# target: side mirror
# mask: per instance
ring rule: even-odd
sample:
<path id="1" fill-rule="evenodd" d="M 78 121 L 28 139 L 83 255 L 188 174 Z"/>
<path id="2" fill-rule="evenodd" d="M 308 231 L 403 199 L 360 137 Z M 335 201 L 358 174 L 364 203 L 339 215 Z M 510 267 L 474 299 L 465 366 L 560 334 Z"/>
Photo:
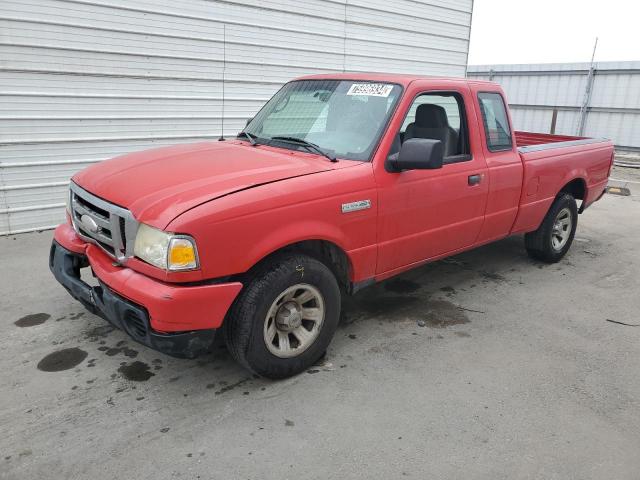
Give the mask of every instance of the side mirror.
<path id="1" fill-rule="evenodd" d="M 442 141 L 433 139 L 413 138 L 407 140 L 403 143 L 399 154 L 390 155 L 385 164 L 388 171 L 393 172 L 400 172 L 404 170 L 423 169 L 435 169 L 442 168 L 444 155 Z"/>

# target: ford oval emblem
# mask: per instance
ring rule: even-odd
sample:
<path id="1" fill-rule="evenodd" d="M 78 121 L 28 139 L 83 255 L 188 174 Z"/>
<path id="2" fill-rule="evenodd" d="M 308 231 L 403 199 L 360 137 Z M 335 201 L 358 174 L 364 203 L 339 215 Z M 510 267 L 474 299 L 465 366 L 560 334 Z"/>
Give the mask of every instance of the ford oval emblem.
<path id="1" fill-rule="evenodd" d="M 89 232 L 94 233 L 98 233 L 99 229 L 99 227 L 93 218 L 85 214 L 81 216 L 80 220 L 82 224 Z"/>

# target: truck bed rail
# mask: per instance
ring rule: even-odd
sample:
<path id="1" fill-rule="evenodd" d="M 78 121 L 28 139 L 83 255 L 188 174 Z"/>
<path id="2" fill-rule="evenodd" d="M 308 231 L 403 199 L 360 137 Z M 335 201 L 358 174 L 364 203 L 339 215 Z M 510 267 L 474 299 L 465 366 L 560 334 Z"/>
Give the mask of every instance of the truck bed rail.
<path id="1" fill-rule="evenodd" d="M 555 148 L 560 148 L 597 143 L 609 140 L 605 138 L 593 138 L 539 133 L 515 131 L 516 140 L 516 144 L 519 152 L 524 153 L 539 151 Z"/>

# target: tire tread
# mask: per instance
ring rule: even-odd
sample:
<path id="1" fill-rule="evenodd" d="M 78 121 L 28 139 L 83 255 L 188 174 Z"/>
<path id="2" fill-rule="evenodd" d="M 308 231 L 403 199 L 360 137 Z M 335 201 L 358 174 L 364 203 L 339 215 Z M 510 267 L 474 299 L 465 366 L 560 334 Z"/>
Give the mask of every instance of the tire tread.
<path id="1" fill-rule="evenodd" d="M 292 375 L 287 371 L 266 373 L 263 369 L 258 370 L 249 360 L 248 356 L 251 346 L 253 335 L 254 322 L 263 320 L 255 318 L 255 313 L 259 308 L 260 303 L 273 284 L 275 280 L 289 274 L 292 268 L 302 264 L 323 270 L 333 278 L 339 299 L 339 290 L 337 282 L 330 269 L 323 263 L 312 257 L 297 253 L 283 253 L 268 260 L 254 271 L 243 289 L 232 305 L 223 326 L 224 338 L 228 350 L 234 359 L 244 367 L 254 373 L 273 378 L 281 378 Z M 301 367 L 293 367 L 292 370 L 297 370 Z"/>
<path id="2" fill-rule="evenodd" d="M 576 231 L 578 210 L 574 197 L 570 193 L 561 192 L 556 198 L 544 218 L 541 224 L 537 230 L 525 234 L 525 248 L 531 258 L 548 263 L 555 263 L 562 259 L 569 249 L 571 245 Z M 550 241 L 551 230 L 555 219 L 559 211 L 566 207 L 570 208 L 572 215 L 572 231 L 566 245 L 559 252 L 554 250 L 551 246 Z"/>

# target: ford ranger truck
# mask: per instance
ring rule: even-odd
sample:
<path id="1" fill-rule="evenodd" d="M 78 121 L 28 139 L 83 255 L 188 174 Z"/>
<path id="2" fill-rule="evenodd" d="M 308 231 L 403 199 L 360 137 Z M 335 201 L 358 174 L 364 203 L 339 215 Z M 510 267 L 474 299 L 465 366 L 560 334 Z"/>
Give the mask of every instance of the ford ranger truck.
<path id="1" fill-rule="evenodd" d="M 578 215 L 604 194 L 613 159 L 613 145 L 609 140 L 514 132 L 504 93 L 497 84 L 474 80 L 395 75 L 346 73 L 303 77 L 285 84 L 234 139 L 172 146 L 129 154 L 93 165 L 74 175 L 70 184 L 66 222 L 56 229 L 50 253 L 50 267 L 56 279 L 90 311 L 105 318 L 140 343 L 170 355 L 191 358 L 210 350 L 215 333 L 220 331 L 232 356 L 249 370 L 269 378 L 284 378 L 307 369 L 325 353 L 339 322 L 342 296 L 429 262 L 517 234 L 523 234 L 526 251 L 541 262 L 557 262 L 568 252 L 575 234 Z M 90 285 L 79 276 L 82 269 L 90 268 L 96 280 Z"/>

